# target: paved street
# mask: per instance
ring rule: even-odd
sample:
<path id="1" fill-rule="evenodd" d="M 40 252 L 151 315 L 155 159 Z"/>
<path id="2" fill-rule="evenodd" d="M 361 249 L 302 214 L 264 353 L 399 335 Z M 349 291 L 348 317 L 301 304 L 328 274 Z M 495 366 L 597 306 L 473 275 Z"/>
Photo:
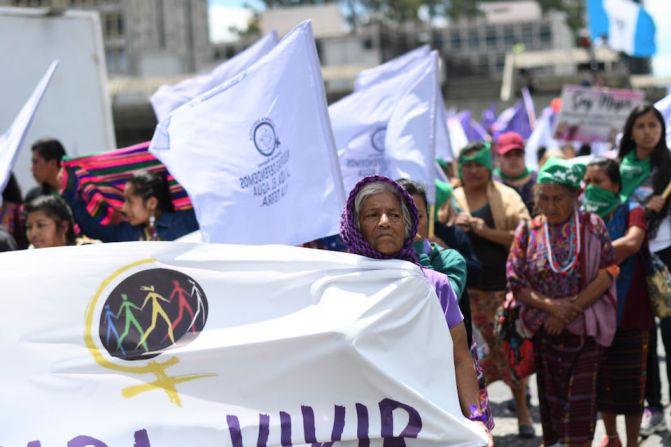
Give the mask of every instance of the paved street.
<path id="1" fill-rule="evenodd" d="M 510 413 L 506 408 L 505 401 L 512 397 L 509 389 L 500 381 L 489 386 L 490 398 L 495 418 L 496 426 L 494 430 L 495 446 L 500 447 L 536 447 L 542 445 L 542 437 L 535 376 L 530 380 L 532 395 L 532 411 L 537 438 L 529 440 L 523 440 L 517 437 L 517 420 L 514 413 Z M 640 440 L 640 447 L 666 447 L 671 446 L 671 432 L 667 431 Z M 661 361 L 661 374 L 663 382 L 662 396 L 664 401 L 668 406 L 669 386 L 666 379 L 666 374 L 663 347 L 660 347 L 659 353 Z M 598 420 L 593 444 L 595 447 L 605 434 L 602 422 Z M 626 436 L 623 416 L 618 416 L 618 431 L 624 445 Z M 666 415 L 669 425 L 669 409 L 667 406 Z"/>

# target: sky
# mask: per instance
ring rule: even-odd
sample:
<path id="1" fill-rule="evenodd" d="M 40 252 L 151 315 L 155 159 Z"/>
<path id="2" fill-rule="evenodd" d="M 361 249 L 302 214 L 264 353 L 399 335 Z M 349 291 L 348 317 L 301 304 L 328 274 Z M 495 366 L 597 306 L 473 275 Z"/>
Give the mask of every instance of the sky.
<path id="1" fill-rule="evenodd" d="M 231 25 L 244 29 L 252 13 L 243 7 L 246 3 L 258 10 L 263 8 L 262 0 L 209 0 L 209 8 L 210 39 L 214 42 L 218 42 L 235 40 L 235 35 L 228 30 Z M 651 14 L 656 23 L 657 54 L 653 59 L 653 70 L 656 75 L 661 76 L 671 77 L 671 0 L 644 0 L 645 7 Z"/>

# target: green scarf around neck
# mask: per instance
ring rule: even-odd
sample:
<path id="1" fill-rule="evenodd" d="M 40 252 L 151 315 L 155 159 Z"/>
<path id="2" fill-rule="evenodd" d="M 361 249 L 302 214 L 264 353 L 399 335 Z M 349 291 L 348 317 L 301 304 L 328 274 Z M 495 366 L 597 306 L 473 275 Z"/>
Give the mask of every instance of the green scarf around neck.
<path id="1" fill-rule="evenodd" d="M 476 152 L 471 155 L 460 155 L 459 157 L 458 164 L 459 178 L 463 178 L 462 168 L 465 163 L 473 161 L 481 165 L 486 167 L 489 171 L 493 171 L 493 165 L 491 151 L 489 143 L 485 143 L 483 148 Z"/>
<path id="2" fill-rule="evenodd" d="M 525 166 L 523 173 L 517 176 L 508 176 L 504 174 L 500 168 L 501 167 L 498 167 L 493 171 L 495 176 L 499 177 L 500 178 L 505 181 L 515 181 L 520 180 L 530 175 L 532 171 L 528 166 Z"/>
<path id="3" fill-rule="evenodd" d="M 595 185 L 591 184 L 585 188 L 583 198 L 582 210 L 596 214 L 603 219 L 604 219 L 621 204 L 620 195 Z"/>
<path id="4" fill-rule="evenodd" d="M 651 165 L 650 158 L 646 158 L 645 160 L 639 160 L 637 157 L 635 148 L 624 157 L 620 165 L 620 170 L 622 185 L 620 196 L 621 201 L 625 202 L 634 191 L 644 182 L 651 172 Z"/>

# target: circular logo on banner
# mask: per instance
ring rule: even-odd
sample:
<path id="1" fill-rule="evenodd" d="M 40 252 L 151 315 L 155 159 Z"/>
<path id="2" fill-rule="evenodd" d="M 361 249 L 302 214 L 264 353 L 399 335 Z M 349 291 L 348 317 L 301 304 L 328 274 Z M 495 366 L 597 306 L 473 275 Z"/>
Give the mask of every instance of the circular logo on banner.
<path id="1" fill-rule="evenodd" d="M 371 144 L 374 149 L 379 152 L 384 152 L 385 148 L 386 130 L 386 126 L 376 129 L 371 135 Z"/>
<path id="2" fill-rule="evenodd" d="M 252 139 L 256 148 L 262 155 L 267 157 L 271 156 L 280 143 L 276 135 L 273 123 L 268 119 L 264 119 L 256 122 L 252 132 Z"/>
<path id="3" fill-rule="evenodd" d="M 203 289 L 193 278 L 179 271 L 162 268 L 152 268 L 132 274 L 121 281 L 104 299 L 99 322 L 99 335 L 102 345 L 111 356 L 125 360 L 146 360 L 157 356 L 168 348 L 185 345 L 193 341 L 204 328 L 208 313 L 208 303 Z"/>

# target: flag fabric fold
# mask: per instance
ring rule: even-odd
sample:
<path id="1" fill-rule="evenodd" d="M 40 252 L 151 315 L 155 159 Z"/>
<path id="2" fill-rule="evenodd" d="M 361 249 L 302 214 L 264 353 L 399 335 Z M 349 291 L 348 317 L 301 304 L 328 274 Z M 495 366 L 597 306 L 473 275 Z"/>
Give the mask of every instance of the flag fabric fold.
<path id="1" fill-rule="evenodd" d="M 36 111 L 42 99 L 59 64 L 59 60 L 55 60 L 51 64 L 35 88 L 31 95 L 7 130 L 0 137 L 0 192 L 4 190 L 9 180 L 11 172 L 15 165 L 18 152 L 22 144 L 29 129 Z M 3 200 L 0 196 L 0 206 Z"/>
<path id="2" fill-rule="evenodd" d="M 525 149 L 525 162 L 528 167 L 536 169 L 538 166 L 538 160 L 537 155 L 539 147 L 544 147 L 547 149 L 555 149 L 561 146 L 553 137 L 554 123 L 557 114 L 551 107 L 547 107 L 542 110 L 541 116 L 536 122 L 536 126 L 526 142 Z"/>
<path id="3" fill-rule="evenodd" d="M 377 83 L 386 81 L 402 74 L 415 63 L 423 58 L 427 57 L 431 51 L 429 45 L 423 45 L 383 64 L 363 71 L 358 74 L 355 80 L 354 90 L 356 91 L 364 89 Z M 445 107 L 445 101 L 441 89 L 438 87 L 436 101 L 436 128 L 435 133 L 436 157 L 449 162 L 454 160 L 454 156 L 447 124 L 447 115 Z"/>
<path id="4" fill-rule="evenodd" d="M 349 191 L 359 179 L 369 175 L 383 175 L 393 178 L 407 178 L 425 184 L 429 201 L 433 202 L 436 152 L 436 102 L 438 85 L 437 72 L 437 52 L 432 52 L 421 59 L 417 59 L 401 74 L 357 91 L 328 107 L 338 152 L 345 189 Z"/>
<path id="5" fill-rule="evenodd" d="M 338 233 L 340 215 L 345 199 L 339 167 L 327 112 L 324 88 L 310 22 L 304 22 L 298 26 L 265 56 L 243 72 L 218 87 L 182 106 L 158 126 L 149 150 L 163 162 L 188 193 L 192 201 L 204 240 L 210 242 L 253 244 L 298 244 Z"/>
<path id="6" fill-rule="evenodd" d="M 243 71 L 269 52 L 279 41 L 276 31 L 272 31 L 245 50 L 221 64 L 209 73 L 185 80 L 173 85 L 163 85 L 151 96 L 150 101 L 159 122 L 166 119 L 171 112 L 192 99 L 215 87 Z"/>

